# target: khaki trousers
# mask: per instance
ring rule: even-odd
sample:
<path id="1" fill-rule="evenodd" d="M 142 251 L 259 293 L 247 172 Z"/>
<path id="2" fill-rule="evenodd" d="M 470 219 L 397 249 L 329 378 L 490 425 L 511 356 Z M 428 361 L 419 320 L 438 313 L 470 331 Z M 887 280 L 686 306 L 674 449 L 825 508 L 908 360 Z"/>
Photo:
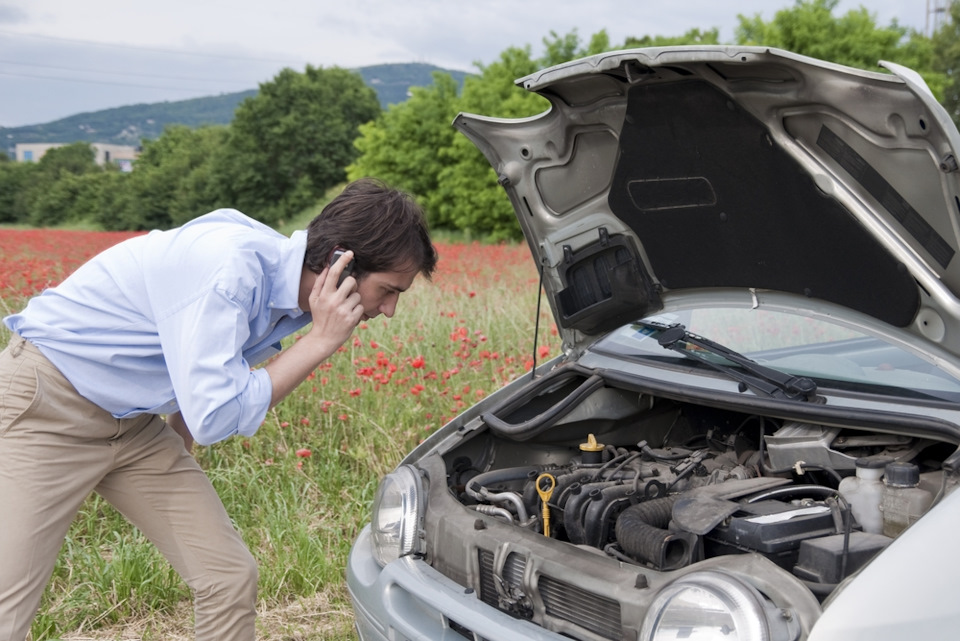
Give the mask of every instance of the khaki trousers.
<path id="1" fill-rule="evenodd" d="M 143 415 L 120 421 L 79 395 L 58 370 L 32 344 L 15 335 L 0 356 L 0 641 L 24 641 L 69 527 L 84 499 L 95 490 L 147 536 L 174 567 L 194 593 L 196 639 L 201 640 L 254 640 L 257 574 L 256 562 L 237 533 L 211 483 L 175 433 L 158 415 Z"/>

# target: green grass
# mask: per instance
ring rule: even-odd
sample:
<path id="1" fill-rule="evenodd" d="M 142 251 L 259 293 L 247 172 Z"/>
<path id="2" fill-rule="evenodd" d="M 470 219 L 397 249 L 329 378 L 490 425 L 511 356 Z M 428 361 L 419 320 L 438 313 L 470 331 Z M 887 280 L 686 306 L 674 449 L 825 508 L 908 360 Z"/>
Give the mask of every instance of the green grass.
<path id="1" fill-rule="evenodd" d="M 537 280 L 526 246 L 442 245 L 440 268 L 433 284 L 419 281 L 402 297 L 394 320 L 373 319 L 356 330 L 353 339 L 269 415 L 255 437 L 237 437 L 194 451 L 260 566 L 258 638 L 268 641 L 353 640 L 352 615 L 343 577 L 348 548 L 366 520 L 378 482 L 411 448 L 453 416 L 524 371 L 532 352 Z M 102 500 L 94 495 L 86 502 L 70 530 L 31 632 L 33 639 L 192 639 L 191 597 L 184 584 L 148 541 Z M 554 354 L 559 347 L 547 311 L 542 311 L 540 344 Z M 25 301 L 0 298 L 3 312 L 19 309 Z M 10 335 L 0 326 L 0 346 L 6 343 Z M 308 459 L 296 456 L 300 449 L 310 449 Z"/>

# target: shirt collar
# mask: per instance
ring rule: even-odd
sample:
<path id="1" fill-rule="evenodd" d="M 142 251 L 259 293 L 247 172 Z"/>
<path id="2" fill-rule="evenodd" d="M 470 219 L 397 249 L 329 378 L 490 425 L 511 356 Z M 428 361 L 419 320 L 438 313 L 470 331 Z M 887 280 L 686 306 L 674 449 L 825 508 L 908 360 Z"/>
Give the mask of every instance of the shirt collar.
<path id="1" fill-rule="evenodd" d="M 281 253 L 275 282 L 271 290 L 270 308 L 288 310 L 288 315 L 295 318 L 305 313 L 299 307 L 299 296 L 300 284 L 306 247 L 307 233 L 304 229 L 293 232 L 290 238 L 281 241 Z"/>

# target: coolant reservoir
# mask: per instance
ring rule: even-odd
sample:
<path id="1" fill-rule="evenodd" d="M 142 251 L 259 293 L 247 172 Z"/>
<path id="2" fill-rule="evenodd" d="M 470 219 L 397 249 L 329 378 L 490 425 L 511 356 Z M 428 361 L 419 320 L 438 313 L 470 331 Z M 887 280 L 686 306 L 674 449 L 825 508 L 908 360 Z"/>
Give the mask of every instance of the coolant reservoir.
<path id="1" fill-rule="evenodd" d="M 912 463 L 900 462 L 892 462 L 886 465 L 884 475 L 884 491 L 881 505 L 883 521 L 883 534 L 890 537 L 896 537 L 907 527 L 921 517 L 931 506 L 933 499 L 932 492 L 919 487 L 920 478 L 918 466 Z"/>
<path id="2" fill-rule="evenodd" d="M 880 459 L 858 458 L 856 462 L 856 471 L 855 476 L 843 478 L 839 485 L 839 493 L 849 504 L 854 517 L 864 532 L 879 534 L 884 532 L 883 514 L 881 510 L 881 504 L 884 494 L 884 485 L 881 481 L 885 467 L 890 459 Z"/>

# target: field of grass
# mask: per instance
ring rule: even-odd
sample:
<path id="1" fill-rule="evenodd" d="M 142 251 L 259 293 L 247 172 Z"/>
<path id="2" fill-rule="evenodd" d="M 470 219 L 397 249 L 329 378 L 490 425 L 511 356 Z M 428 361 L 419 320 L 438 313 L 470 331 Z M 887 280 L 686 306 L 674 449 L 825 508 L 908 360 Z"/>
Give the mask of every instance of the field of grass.
<path id="1" fill-rule="evenodd" d="M 470 405 L 530 368 L 536 350 L 538 361 L 556 353 L 560 345 L 547 307 L 540 312 L 540 340 L 534 345 L 538 277 L 526 246 L 441 243 L 439 269 L 433 283 L 420 280 L 402 296 L 394 319 L 374 319 L 361 325 L 338 353 L 269 415 L 256 436 L 234 439 L 194 450 L 260 566 L 258 638 L 267 641 L 353 640 L 352 615 L 343 579 L 348 548 L 365 521 L 379 478 L 392 469 L 407 450 Z M 125 639 L 168 640 L 193 639 L 190 592 L 154 548 L 104 501 L 92 495 L 71 528 L 32 630 L 32 639 Z M 76 231 L 0 230 L 0 316 L 18 310 L 32 293 L 58 281 L 89 256 L 129 235 Z M 0 325 L 0 347 L 10 336 Z"/>

